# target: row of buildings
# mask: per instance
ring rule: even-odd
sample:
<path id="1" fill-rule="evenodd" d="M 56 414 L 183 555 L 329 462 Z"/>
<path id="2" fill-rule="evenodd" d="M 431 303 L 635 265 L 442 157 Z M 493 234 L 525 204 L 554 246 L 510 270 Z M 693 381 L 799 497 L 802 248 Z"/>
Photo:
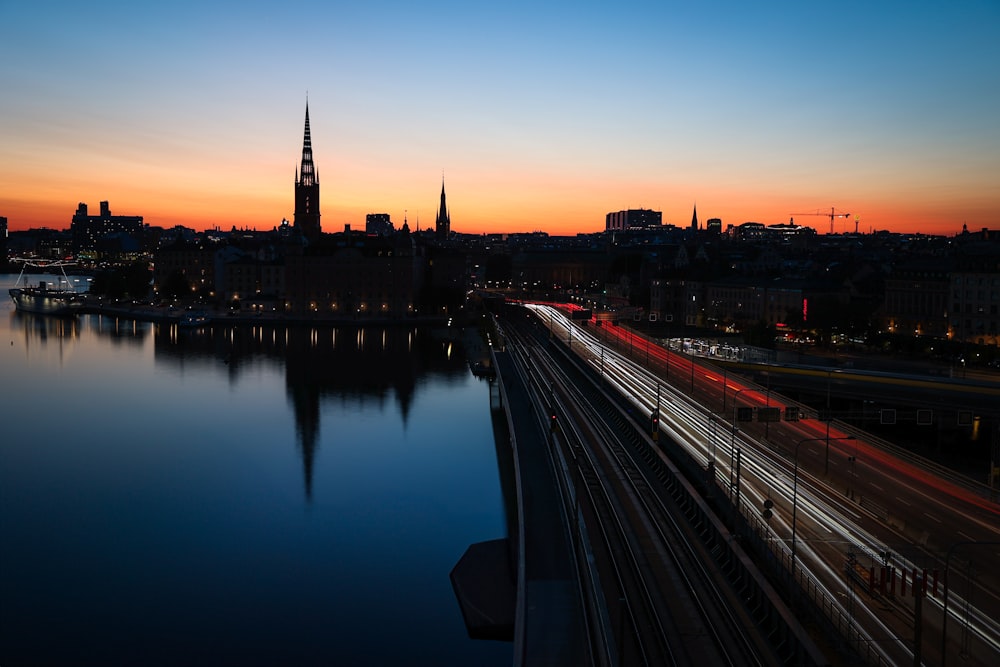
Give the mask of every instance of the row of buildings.
<path id="1" fill-rule="evenodd" d="M 663 225 L 661 212 L 635 208 L 607 214 L 603 232 L 564 237 L 543 234 L 469 235 L 453 232 L 443 179 L 434 229 L 410 231 L 407 220 L 397 229 L 387 213 L 369 214 L 364 230 L 324 231 L 321 224 L 319 175 L 313 160 L 309 112 L 306 106 L 302 158 L 294 180 L 294 217 L 269 231 L 162 229 L 145 225 L 141 216 L 113 216 L 108 202 L 101 202 L 99 215 L 89 215 L 86 204 L 79 204 L 68 233 L 42 229 L 10 236 L 10 252 L 76 256 L 93 264 L 150 261 L 153 268 L 152 299 L 196 299 L 246 311 L 335 319 L 396 319 L 454 314 L 475 289 L 580 301 L 592 306 L 678 327 L 745 333 L 752 328 L 774 328 L 793 337 L 813 332 L 862 340 L 877 331 L 932 339 L 945 339 L 1000 346 L 1000 232 L 984 230 L 943 237 L 883 233 L 824 235 L 802 225 L 746 223 L 724 229 L 717 217 L 700 226 L 696 208 L 689 226 Z"/>

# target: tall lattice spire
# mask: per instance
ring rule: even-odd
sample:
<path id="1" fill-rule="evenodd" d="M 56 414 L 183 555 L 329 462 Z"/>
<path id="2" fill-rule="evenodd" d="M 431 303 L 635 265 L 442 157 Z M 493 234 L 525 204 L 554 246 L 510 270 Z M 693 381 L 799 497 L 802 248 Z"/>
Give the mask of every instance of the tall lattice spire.
<path id="1" fill-rule="evenodd" d="M 322 232 L 320 222 L 320 198 L 318 173 L 313 162 L 309 113 L 308 98 L 306 103 L 302 157 L 301 163 L 295 184 L 295 202 L 294 227 L 308 238 L 314 240 L 320 237 Z"/>
<path id="2" fill-rule="evenodd" d="M 310 127 L 308 100 L 306 103 L 303 146 L 300 173 L 300 184 L 310 186 L 318 183 L 318 179 L 313 162 Z"/>
<path id="3" fill-rule="evenodd" d="M 444 176 L 442 173 L 442 183 L 440 208 L 437 214 L 435 224 L 437 237 L 447 239 L 450 234 L 450 213 L 447 208 L 444 180 Z"/>

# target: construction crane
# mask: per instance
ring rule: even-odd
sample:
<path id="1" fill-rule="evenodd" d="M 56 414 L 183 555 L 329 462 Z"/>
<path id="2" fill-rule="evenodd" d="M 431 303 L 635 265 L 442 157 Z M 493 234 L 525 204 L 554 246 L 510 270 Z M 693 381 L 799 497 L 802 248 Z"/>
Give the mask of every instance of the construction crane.
<path id="1" fill-rule="evenodd" d="M 834 234 L 834 222 L 836 218 L 849 218 L 851 214 L 849 213 L 837 211 L 834 207 L 831 207 L 828 213 L 824 210 L 818 210 L 814 212 L 804 213 L 795 213 L 791 214 L 793 221 L 795 216 L 816 216 L 820 215 L 830 218 L 830 234 Z"/>

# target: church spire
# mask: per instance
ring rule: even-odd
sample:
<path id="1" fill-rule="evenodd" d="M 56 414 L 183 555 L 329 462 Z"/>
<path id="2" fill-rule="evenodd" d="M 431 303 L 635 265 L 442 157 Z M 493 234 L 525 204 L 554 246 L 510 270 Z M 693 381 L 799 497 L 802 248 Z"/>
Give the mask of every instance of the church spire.
<path id="1" fill-rule="evenodd" d="M 442 173 L 442 184 L 440 204 L 440 208 L 437 214 L 435 225 L 436 233 L 439 239 L 447 239 L 450 235 L 450 213 L 447 207 L 444 180 L 444 176 Z"/>
<path id="2" fill-rule="evenodd" d="M 320 216 L 320 198 L 318 173 L 313 162 L 308 100 L 306 103 L 302 155 L 302 159 L 295 183 L 295 200 L 294 225 L 296 229 L 309 239 L 314 240 L 320 237 L 321 233 Z"/>
<path id="3" fill-rule="evenodd" d="M 313 162 L 308 102 L 307 100 L 306 105 L 305 113 L 304 134 L 300 175 L 300 184 L 310 186 L 319 183 Z"/>
<path id="4" fill-rule="evenodd" d="M 691 230 L 698 230 L 699 226 L 697 215 L 697 208 L 695 203 L 694 207 L 692 220 L 691 225 Z"/>

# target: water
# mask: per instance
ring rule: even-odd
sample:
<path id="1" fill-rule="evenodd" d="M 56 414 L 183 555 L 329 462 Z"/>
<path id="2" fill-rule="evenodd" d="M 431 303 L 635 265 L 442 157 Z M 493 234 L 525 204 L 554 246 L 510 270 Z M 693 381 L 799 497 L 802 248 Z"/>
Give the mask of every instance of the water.
<path id="1" fill-rule="evenodd" d="M 190 333 L 171 326 L 87 316 L 71 321 L 15 314 L 5 291 L 17 276 L 0 276 L 0 397 L 0 664 L 507 665 L 512 661 L 509 643 L 469 640 L 447 575 L 470 543 L 506 535 L 490 420 L 487 385 L 471 377 L 460 349 L 421 329 L 220 329 Z"/>

